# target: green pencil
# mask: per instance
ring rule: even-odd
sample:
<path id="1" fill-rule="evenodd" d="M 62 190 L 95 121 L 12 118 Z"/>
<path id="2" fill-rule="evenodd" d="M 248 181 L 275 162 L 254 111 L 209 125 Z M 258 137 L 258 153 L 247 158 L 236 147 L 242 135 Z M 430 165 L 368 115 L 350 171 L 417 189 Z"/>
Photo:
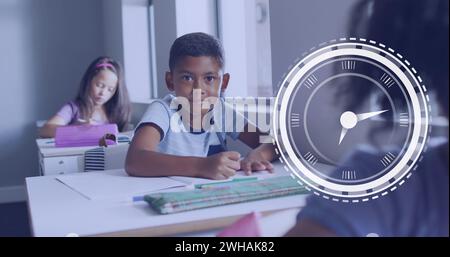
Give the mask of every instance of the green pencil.
<path id="1" fill-rule="evenodd" d="M 241 178 L 235 178 L 230 181 L 220 182 L 216 182 L 203 184 L 199 184 L 195 185 L 195 188 L 198 189 L 207 188 L 216 186 L 220 186 L 230 184 L 242 182 L 249 181 L 257 180 L 259 178 L 257 177 L 243 177 Z"/>

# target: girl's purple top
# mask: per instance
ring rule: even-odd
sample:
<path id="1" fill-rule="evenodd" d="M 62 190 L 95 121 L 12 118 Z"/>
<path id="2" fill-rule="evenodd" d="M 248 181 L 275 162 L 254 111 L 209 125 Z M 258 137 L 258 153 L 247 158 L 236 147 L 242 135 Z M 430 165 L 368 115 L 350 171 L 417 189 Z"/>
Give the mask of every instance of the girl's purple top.
<path id="1" fill-rule="evenodd" d="M 79 107 L 72 101 L 71 101 L 66 104 L 58 111 L 57 115 L 64 119 L 64 120 L 67 125 L 71 125 L 79 123 L 78 119 L 82 117 L 80 117 Z"/>
<path id="2" fill-rule="evenodd" d="M 68 125 L 72 125 L 84 123 L 78 119 L 82 119 L 81 116 L 78 105 L 73 101 L 71 101 L 66 104 L 58 111 L 57 115 L 64 119 L 64 120 L 67 124 Z M 107 121 L 103 122 L 95 121 L 95 124 L 105 124 L 110 123 Z"/>

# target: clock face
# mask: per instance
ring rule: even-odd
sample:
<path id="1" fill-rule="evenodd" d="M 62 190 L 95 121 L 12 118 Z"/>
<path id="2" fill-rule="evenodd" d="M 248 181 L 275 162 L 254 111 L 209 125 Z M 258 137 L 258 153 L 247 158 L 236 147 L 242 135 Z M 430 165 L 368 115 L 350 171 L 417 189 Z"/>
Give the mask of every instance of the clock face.
<path id="1" fill-rule="evenodd" d="M 291 69 L 285 78 L 276 99 L 277 110 L 274 117 L 274 125 L 276 144 L 286 168 L 294 173 L 297 179 L 316 194 L 336 200 L 351 201 L 355 202 L 376 198 L 405 179 L 416 163 L 426 142 L 428 131 L 428 107 L 425 89 L 415 71 L 403 57 L 381 44 L 348 41 L 327 45 L 306 56 Z M 371 156 L 367 160 L 361 157 L 355 161 L 351 158 L 360 152 Z"/>

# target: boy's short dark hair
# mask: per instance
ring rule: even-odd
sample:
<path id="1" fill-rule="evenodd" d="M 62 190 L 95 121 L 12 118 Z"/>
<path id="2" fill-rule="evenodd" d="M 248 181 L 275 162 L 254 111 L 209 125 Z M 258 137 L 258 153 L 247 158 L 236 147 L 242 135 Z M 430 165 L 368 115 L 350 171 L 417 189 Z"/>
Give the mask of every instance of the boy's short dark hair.
<path id="1" fill-rule="evenodd" d="M 192 33 L 186 34 L 176 39 L 172 45 L 170 50 L 169 65 L 170 70 L 172 71 L 178 61 L 182 58 L 188 56 L 198 57 L 202 56 L 206 56 L 215 58 L 219 64 L 220 68 L 223 68 L 224 62 L 222 46 L 218 40 L 212 36 L 205 33 L 198 32 L 196 33 Z"/>

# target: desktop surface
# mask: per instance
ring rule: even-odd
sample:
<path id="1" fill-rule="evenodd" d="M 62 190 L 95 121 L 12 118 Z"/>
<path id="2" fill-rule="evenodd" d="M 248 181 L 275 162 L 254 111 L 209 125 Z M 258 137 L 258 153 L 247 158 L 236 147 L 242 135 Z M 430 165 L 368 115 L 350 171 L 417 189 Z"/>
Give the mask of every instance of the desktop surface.
<path id="1" fill-rule="evenodd" d="M 254 211 L 267 215 L 279 211 L 303 207 L 307 195 L 295 195 L 234 204 L 163 215 L 157 213 L 144 202 L 134 202 L 130 199 L 99 199 L 95 200 L 89 199 L 56 179 L 58 176 L 46 176 L 44 177 L 31 177 L 26 179 L 29 213 L 33 236 L 65 236 L 69 235 L 90 236 L 163 236 L 201 233 L 201 231 L 209 231 L 225 227 L 241 217 Z M 275 169 L 279 171 L 283 169 L 280 164 L 276 164 Z M 90 177 L 90 173 L 82 173 L 78 175 Z"/>

